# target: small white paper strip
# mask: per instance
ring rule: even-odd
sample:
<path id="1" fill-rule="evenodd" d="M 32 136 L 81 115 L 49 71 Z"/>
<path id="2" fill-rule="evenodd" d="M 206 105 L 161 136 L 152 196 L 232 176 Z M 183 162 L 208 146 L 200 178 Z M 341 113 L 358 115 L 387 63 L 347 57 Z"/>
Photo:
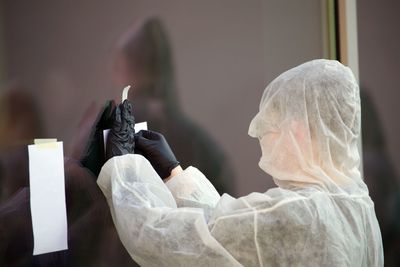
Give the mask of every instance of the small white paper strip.
<path id="1" fill-rule="evenodd" d="M 143 122 L 135 124 L 135 133 L 139 132 L 141 130 L 146 130 L 148 129 L 147 124 L 147 122 Z"/>
<path id="2" fill-rule="evenodd" d="M 128 96 L 129 90 L 131 86 L 129 85 L 127 86 L 123 89 L 122 98 L 122 102 L 120 103 L 124 102 L 124 100 L 128 99 Z"/>
<path id="3" fill-rule="evenodd" d="M 145 130 L 149 129 L 147 127 L 147 122 L 143 122 L 139 123 L 136 123 L 135 126 L 135 133 L 139 132 L 141 130 Z M 108 136 L 110 129 L 106 129 L 108 130 L 103 130 L 103 137 L 104 145 L 104 149 L 106 148 L 106 144 Z"/>
<path id="4" fill-rule="evenodd" d="M 34 242 L 33 255 L 37 255 L 57 251 L 68 249 L 67 238 L 67 220 L 65 196 L 64 171 L 63 142 L 47 142 L 28 146 L 29 160 L 30 190 L 30 200 Z"/>

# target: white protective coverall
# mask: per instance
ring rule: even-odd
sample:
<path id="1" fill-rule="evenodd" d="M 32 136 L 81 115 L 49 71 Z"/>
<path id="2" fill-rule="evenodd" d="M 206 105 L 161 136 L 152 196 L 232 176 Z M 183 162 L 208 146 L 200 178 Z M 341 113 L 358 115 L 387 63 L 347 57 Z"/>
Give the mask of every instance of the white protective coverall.
<path id="1" fill-rule="evenodd" d="M 359 169 L 360 157 L 357 146 L 360 136 L 360 106 L 359 89 L 351 70 L 336 61 L 314 60 L 294 68 L 277 77 L 266 89 L 261 100 L 260 109 L 250 125 L 249 134 L 260 139 L 262 155 L 259 165 L 263 170 L 271 175 L 278 187 L 263 193 L 253 193 L 237 199 L 225 194 L 220 197 L 212 185 L 198 169 L 191 166 L 164 184 L 147 160 L 140 155 L 126 155 L 112 158 L 103 166 L 98 182 L 109 204 L 116 228 L 125 247 L 135 261 L 142 266 L 337 266 L 383 266 L 383 251 L 380 231 L 368 190 L 360 175 Z"/>

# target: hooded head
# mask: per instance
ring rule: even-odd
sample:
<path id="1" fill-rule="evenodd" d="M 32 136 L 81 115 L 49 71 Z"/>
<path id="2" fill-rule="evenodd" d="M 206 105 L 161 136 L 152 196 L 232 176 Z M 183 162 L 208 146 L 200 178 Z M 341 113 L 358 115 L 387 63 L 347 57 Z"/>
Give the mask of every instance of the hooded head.
<path id="1" fill-rule="evenodd" d="M 359 88 L 354 76 L 350 69 L 335 61 L 321 59 L 308 62 L 287 71 L 280 75 L 267 86 L 262 97 L 258 114 L 253 119 L 249 128 L 249 135 L 259 138 L 262 151 L 262 155 L 259 165 L 264 171 L 271 175 L 278 186 L 285 188 L 315 186 L 331 192 L 355 191 L 360 192 L 365 192 L 366 188 L 361 178 L 359 170 L 360 160 L 358 145 L 360 134 L 360 105 Z"/>

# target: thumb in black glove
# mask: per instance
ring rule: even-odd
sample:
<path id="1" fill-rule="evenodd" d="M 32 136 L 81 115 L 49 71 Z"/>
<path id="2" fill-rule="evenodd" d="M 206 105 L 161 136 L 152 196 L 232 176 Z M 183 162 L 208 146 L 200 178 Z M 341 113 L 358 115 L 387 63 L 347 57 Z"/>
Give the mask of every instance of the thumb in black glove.
<path id="1" fill-rule="evenodd" d="M 147 158 L 161 178 L 164 179 L 170 176 L 172 170 L 180 164 L 177 160 L 175 156 L 163 135 L 157 132 L 145 130 L 143 130 L 135 135 L 135 140 L 136 146 L 135 153 L 140 154 Z"/>
<path id="2" fill-rule="evenodd" d="M 113 116 L 114 117 L 112 126 L 109 133 L 107 140 L 106 149 L 106 159 L 112 158 L 113 156 L 117 156 L 132 153 L 134 153 L 135 143 L 135 132 L 134 128 L 135 124 L 135 120 L 133 114 L 133 107 L 132 103 L 128 100 L 124 100 L 124 102 L 118 105 Z"/>

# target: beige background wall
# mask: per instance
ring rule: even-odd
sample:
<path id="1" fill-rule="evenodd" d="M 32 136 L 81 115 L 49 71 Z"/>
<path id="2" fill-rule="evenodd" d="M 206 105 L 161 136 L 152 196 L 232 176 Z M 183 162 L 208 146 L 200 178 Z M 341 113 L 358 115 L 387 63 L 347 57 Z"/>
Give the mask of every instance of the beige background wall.
<path id="1" fill-rule="evenodd" d="M 57 137 L 68 144 L 84 111 L 92 100 L 101 103 L 108 98 L 117 96 L 118 89 L 112 87 L 110 67 L 113 43 L 123 31 L 137 19 L 150 15 L 160 16 L 167 25 L 174 50 L 176 70 L 180 97 L 184 110 L 190 117 L 206 129 L 220 144 L 228 155 L 237 175 L 236 183 L 239 194 L 266 190 L 273 183 L 257 166 L 260 154 L 258 141 L 248 137 L 247 130 L 250 121 L 257 111 L 260 98 L 267 83 L 284 70 L 310 59 L 322 57 L 321 0 L 294 1 L 286 0 L 245 1 L 235 0 L 211 1 L 97 1 L 93 0 L 73 1 L 32 1 L 8 0 L 3 2 L 5 15 L 4 20 L 8 78 L 19 80 L 34 92 L 41 105 L 49 137 Z"/>

